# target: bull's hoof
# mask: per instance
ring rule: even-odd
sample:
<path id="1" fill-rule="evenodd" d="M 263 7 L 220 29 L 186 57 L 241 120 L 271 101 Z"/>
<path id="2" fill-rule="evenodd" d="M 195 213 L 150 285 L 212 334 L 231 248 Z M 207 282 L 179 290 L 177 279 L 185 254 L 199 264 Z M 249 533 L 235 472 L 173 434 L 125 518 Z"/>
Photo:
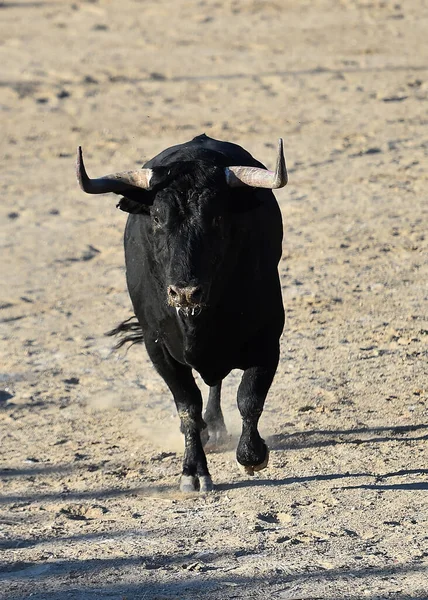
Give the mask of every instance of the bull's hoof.
<path id="1" fill-rule="evenodd" d="M 197 491 L 197 478 L 193 476 L 183 475 L 181 476 L 180 485 L 180 491 L 186 493 L 194 492 Z"/>
<path id="2" fill-rule="evenodd" d="M 230 438 L 229 438 L 223 418 L 218 418 L 214 419 L 209 417 L 209 415 L 205 414 L 204 419 L 207 424 L 207 428 L 201 432 L 201 440 L 204 447 L 208 445 L 208 450 L 213 450 L 227 444 Z"/>
<path id="3" fill-rule="evenodd" d="M 227 448 L 230 444 L 231 440 L 231 436 L 227 432 L 226 428 L 222 429 L 216 430 L 209 430 L 209 436 L 208 440 L 204 444 L 205 450 L 208 452 L 212 452 L 218 450 Z"/>
<path id="4" fill-rule="evenodd" d="M 238 462 L 238 465 L 241 471 L 246 474 L 252 476 L 254 476 L 255 473 L 260 471 L 267 467 L 269 460 L 269 450 L 266 445 L 266 453 L 265 458 L 261 463 L 254 465 L 243 465 Z"/>
<path id="5" fill-rule="evenodd" d="M 213 484 L 210 475 L 200 476 L 199 477 L 195 476 L 182 475 L 180 482 L 180 491 L 184 493 L 190 493 L 199 491 L 203 493 L 213 491 Z"/>
<path id="6" fill-rule="evenodd" d="M 202 492 L 209 492 L 213 491 L 213 485 L 210 475 L 205 475 L 207 476 L 200 476 L 199 479 L 199 491 Z"/>

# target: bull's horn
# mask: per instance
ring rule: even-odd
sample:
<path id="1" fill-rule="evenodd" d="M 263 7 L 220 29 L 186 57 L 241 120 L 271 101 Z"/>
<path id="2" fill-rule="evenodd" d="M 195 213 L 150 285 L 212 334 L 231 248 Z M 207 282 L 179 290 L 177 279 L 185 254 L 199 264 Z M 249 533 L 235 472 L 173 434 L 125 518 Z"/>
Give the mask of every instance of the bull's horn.
<path id="1" fill-rule="evenodd" d="M 239 187 L 248 186 L 256 188 L 278 189 L 284 187 L 288 181 L 288 177 L 285 159 L 283 151 L 283 141 L 280 137 L 278 145 L 278 152 L 275 172 L 260 168 L 244 166 L 231 166 L 226 168 L 225 172 L 227 184 L 231 187 Z"/>
<path id="2" fill-rule="evenodd" d="M 77 158 L 76 171 L 79 184 L 82 190 L 90 194 L 99 194 L 111 192 L 121 193 L 132 188 L 148 189 L 153 170 L 146 168 L 133 171 L 128 171 L 110 174 L 100 178 L 90 179 L 87 174 L 84 165 L 81 146 L 79 146 L 77 152 Z"/>

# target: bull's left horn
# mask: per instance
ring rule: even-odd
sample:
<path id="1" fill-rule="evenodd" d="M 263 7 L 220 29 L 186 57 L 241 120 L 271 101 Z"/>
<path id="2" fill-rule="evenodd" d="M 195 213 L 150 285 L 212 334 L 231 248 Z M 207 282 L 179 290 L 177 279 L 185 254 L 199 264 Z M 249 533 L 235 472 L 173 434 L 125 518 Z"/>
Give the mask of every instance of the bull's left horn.
<path id="1" fill-rule="evenodd" d="M 225 169 L 225 173 L 227 184 L 231 187 L 240 187 L 247 186 L 255 188 L 259 188 L 276 189 L 284 187 L 288 181 L 288 176 L 285 159 L 283 151 L 283 141 L 280 137 L 278 145 L 278 151 L 276 167 L 276 171 L 270 171 L 262 168 L 243 166 L 230 166 Z"/>
<path id="2" fill-rule="evenodd" d="M 83 160 L 82 149 L 79 145 L 77 152 L 77 156 L 76 171 L 79 184 L 82 190 L 90 194 L 99 194 L 111 192 L 118 193 L 122 193 L 130 189 L 134 188 L 149 189 L 150 181 L 152 174 L 152 170 L 147 168 L 140 169 L 135 171 L 128 171 L 111 174 L 95 179 L 90 179 L 87 175 Z"/>

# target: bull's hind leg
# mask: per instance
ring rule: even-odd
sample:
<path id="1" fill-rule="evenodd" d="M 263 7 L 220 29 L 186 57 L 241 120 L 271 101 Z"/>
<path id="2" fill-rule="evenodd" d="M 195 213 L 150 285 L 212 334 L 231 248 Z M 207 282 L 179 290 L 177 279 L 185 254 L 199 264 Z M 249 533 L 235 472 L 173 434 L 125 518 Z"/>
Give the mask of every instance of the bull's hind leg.
<path id="1" fill-rule="evenodd" d="M 270 359 L 268 365 L 251 367 L 245 370 L 238 391 L 238 406 L 242 419 L 242 432 L 237 450 L 237 459 L 239 464 L 243 466 L 246 472 L 251 475 L 267 466 L 269 457 L 269 452 L 267 446 L 258 431 L 258 422 L 262 413 L 266 396 L 273 380 L 278 362 L 279 352 Z"/>
<path id="2" fill-rule="evenodd" d="M 210 387 L 208 400 L 204 416 L 204 420 L 207 424 L 208 434 L 206 441 L 215 446 L 223 445 L 227 440 L 227 432 L 221 408 L 221 389 L 222 381 Z"/>
<path id="3" fill-rule="evenodd" d="M 168 386 L 173 395 L 181 423 L 181 429 L 185 439 L 185 448 L 180 488 L 182 492 L 201 491 L 211 491 L 213 487 L 211 478 L 208 470 L 207 463 L 201 440 L 201 431 L 207 427 L 202 418 L 202 397 L 193 377 L 191 368 L 177 362 L 161 344 L 146 339 L 146 347 L 153 364 Z"/>

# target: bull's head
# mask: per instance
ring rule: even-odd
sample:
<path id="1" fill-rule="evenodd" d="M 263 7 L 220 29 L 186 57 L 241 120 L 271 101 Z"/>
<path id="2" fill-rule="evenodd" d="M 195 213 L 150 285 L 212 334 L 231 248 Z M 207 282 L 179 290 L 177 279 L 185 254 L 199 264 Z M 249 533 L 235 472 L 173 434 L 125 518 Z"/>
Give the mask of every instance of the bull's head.
<path id="1" fill-rule="evenodd" d="M 165 291 L 168 304 L 186 315 L 198 314 L 203 307 L 215 300 L 216 293 L 211 294 L 211 287 L 219 289 L 214 283 L 234 238 L 232 219 L 228 217 L 231 213 L 247 209 L 253 195 L 245 194 L 244 188 L 256 188 L 275 189 L 285 186 L 288 180 L 282 140 L 280 138 L 275 172 L 256 167 L 240 166 L 221 167 L 205 161 L 183 161 L 164 166 L 117 173 L 94 179 L 89 178 L 84 167 L 82 151 L 79 146 L 77 160 L 77 177 L 82 190 L 93 195 L 110 192 L 125 196 L 117 205 L 126 212 L 146 214 L 150 224 L 145 220 L 148 234 L 158 263 L 162 265 L 161 284 Z M 232 192 L 232 188 L 242 188 L 242 192 Z"/>

